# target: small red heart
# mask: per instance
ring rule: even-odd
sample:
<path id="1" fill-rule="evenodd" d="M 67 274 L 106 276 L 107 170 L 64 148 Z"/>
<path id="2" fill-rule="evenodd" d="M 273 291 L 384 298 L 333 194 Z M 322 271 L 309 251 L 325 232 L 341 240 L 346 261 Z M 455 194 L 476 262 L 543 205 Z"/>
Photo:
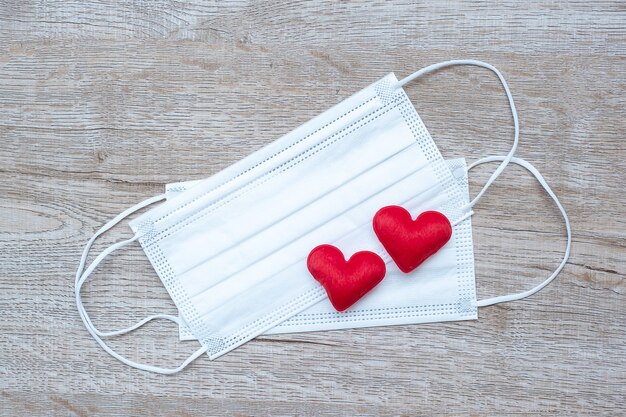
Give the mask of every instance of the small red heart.
<path id="1" fill-rule="evenodd" d="M 407 273 L 413 271 L 428 258 L 441 249 L 449 240 L 452 234 L 452 226 L 446 216 L 436 211 L 427 211 L 422 213 L 414 220 L 405 208 L 398 206 L 388 206 L 379 210 L 375 215 L 373 221 L 373 227 L 377 237 L 401 271 Z"/>
<path id="2" fill-rule="evenodd" d="M 367 251 L 361 251 L 353 254 L 347 262 L 342 252 L 334 246 L 325 244 L 316 247 L 311 251 L 307 259 L 307 266 L 311 274 L 325 289 L 332 305 L 338 311 L 346 310 L 382 281 L 386 272 L 385 262 L 377 254 Z"/>

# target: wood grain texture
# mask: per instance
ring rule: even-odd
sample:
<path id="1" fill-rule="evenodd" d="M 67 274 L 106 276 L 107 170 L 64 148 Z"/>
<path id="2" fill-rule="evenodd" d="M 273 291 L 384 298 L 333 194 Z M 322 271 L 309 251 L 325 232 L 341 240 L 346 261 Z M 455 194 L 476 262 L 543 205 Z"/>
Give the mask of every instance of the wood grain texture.
<path id="1" fill-rule="evenodd" d="M 72 1 L 3 1 L 0 13 L 0 414 L 9 416 L 174 415 L 369 415 L 623 415 L 626 405 L 626 280 L 626 189 L 626 7 L 619 1 L 442 2 L 438 4 L 403 2 L 145 1 L 115 3 Z M 528 300 L 482 309 L 478 321 L 260 337 L 212 363 L 203 356 L 178 376 L 160 376 L 128 368 L 103 352 L 85 331 L 74 304 L 73 277 L 83 244 L 104 221 L 136 202 L 162 191 L 164 183 L 205 177 L 235 162 L 392 70 L 400 77 L 433 62 L 460 57 L 480 58 L 499 67 L 509 81 L 522 120 L 519 154 L 540 168 L 570 214 L 574 236 L 571 261 L 554 283 Z M 557 265 L 564 247 L 564 228 L 548 197 L 522 169 L 510 167 L 477 205 L 474 221 L 477 284 L 480 297 L 520 290 L 540 281 Z M 406 88 L 445 157 L 475 158 L 507 151 L 513 130 L 506 100 L 495 77 L 479 68 L 454 68 L 429 75 Z M 95 323 L 102 328 L 119 328 L 153 312 L 176 310 L 138 246 L 107 261 L 86 286 L 85 301 Z M 124 355 L 172 367 L 196 347 L 176 340 L 175 326 L 159 322 L 111 343 Z M 96 243 L 94 252 L 131 234 L 124 224 Z M 479 167 L 471 177 L 471 193 L 476 194 L 492 167 Z"/>

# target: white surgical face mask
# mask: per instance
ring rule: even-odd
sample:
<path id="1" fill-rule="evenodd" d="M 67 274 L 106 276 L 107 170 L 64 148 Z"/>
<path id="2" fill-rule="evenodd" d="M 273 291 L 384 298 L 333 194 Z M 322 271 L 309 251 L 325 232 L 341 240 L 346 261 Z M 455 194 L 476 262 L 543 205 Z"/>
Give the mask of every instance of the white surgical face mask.
<path id="1" fill-rule="evenodd" d="M 337 312 L 326 297 L 319 302 L 268 330 L 263 334 L 273 334 L 407 324 L 443 321 L 456 321 L 476 318 L 476 307 L 471 303 L 475 300 L 474 285 L 474 261 L 471 228 L 471 220 L 469 216 L 454 227 L 452 239 L 448 244 L 418 268 L 408 275 L 401 272 L 391 259 L 377 239 L 369 223 L 363 228 L 357 241 L 358 245 L 374 249 L 387 264 L 387 273 L 385 279 L 369 293 L 347 311 Z M 461 190 L 462 205 L 469 203 L 469 196 L 467 178 L 467 167 L 463 158 L 446 161 L 447 166 Z M 199 180 L 167 184 L 165 194 L 168 200 L 198 184 Z M 418 214 L 424 211 L 441 209 L 428 200 L 418 207 L 408 202 L 404 206 L 412 213 Z M 179 336 L 181 340 L 196 340 L 185 323 L 181 322 L 179 328 Z M 358 251 L 359 247 L 353 247 L 351 252 Z"/>
<path id="2" fill-rule="evenodd" d="M 106 248 L 83 273 L 88 250 L 95 239 L 130 213 L 164 198 L 157 196 L 125 211 L 98 231 L 86 246 L 76 278 L 76 299 L 80 315 L 90 333 L 106 351 L 126 364 L 159 373 L 176 373 L 204 352 L 215 358 L 258 335 L 268 331 L 325 299 L 326 293 L 307 272 L 306 258 L 311 248 L 324 243 L 334 244 L 348 256 L 358 250 L 371 250 L 385 255 L 372 235 L 371 220 L 376 210 L 387 205 L 404 205 L 415 216 L 423 209 L 435 209 L 445 214 L 457 228 L 471 215 L 471 208 L 511 159 L 517 143 L 518 130 L 516 113 L 510 93 L 501 75 L 490 65 L 474 61 L 452 61 L 425 68 L 399 82 L 390 74 L 277 141 L 172 199 L 150 210 L 132 222 L 134 237 Z M 479 65 L 495 71 L 504 85 L 512 109 L 516 129 L 514 145 L 476 198 L 467 204 L 466 195 L 446 165 L 427 131 L 401 87 L 418 76 L 443 67 L 458 64 Z M 106 256 L 135 240 L 139 241 L 181 314 L 182 320 L 174 316 L 160 315 L 145 319 L 128 329 L 105 333 L 96 330 L 83 307 L 80 292 L 83 283 Z M 107 346 L 102 337 L 124 333 L 140 326 L 152 318 L 163 318 L 186 324 L 203 346 L 177 368 L 165 369 L 134 362 L 118 354 Z M 429 295 L 417 301 L 419 305 L 432 312 L 437 305 L 446 307 L 435 320 L 455 320 L 475 318 L 477 307 L 530 295 L 540 287 L 521 294 L 476 302 L 473 272 L 469 280 L 435 280 L 430 284 Z"/>

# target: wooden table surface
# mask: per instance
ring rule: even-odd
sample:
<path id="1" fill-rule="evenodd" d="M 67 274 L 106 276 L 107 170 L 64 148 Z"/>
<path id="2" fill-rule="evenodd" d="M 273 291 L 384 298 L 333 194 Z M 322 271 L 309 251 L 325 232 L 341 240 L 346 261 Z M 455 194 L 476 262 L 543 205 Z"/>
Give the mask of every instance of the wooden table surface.
<path id="1" fill-rule="evenodd" d="M 118 5 L 80 1 L 46 2 L 13 0 L 0 4 L 0 414 L 10 416 L 173 415 L 348 415 L 624 415 L 626 407 L 626 243 L 626 141 L 626 7 L 619 1 L 442 2 L 438 5 L 411 5 L 406 2 L 197 2 L 122 2 Z M 477 58 L 495 64 L 506 75 L 520 112 L 521 138 L 518 154 L 540 168 L 567 210 L 572 221 L 573 241 L 571 261 L 551 286 L 523 301 L 480 309 L 478 321 L 392 327 L 261 337 L 212 362 L 204 355 L 183 372 L 169 377 L 128 368 L 104 352 L 86 332 L 74 304 L 73 281 L 82 247 L 95 230 L 126 207 L 162 191 L 165 183 L 207 177 L 268 143 L 392 70 L 401 77 L 423 66 L 448 58 Z M 522 290 L 542 281 L 557 265 L 565 246 L 564 225 L 550 199 L 524 170 L 510 166 L 477 205 L 474 226 L 478 297 Z M 512 142 L 512 123 L 505 97 L 494 75 L 480 68 L 458 67 L 431 74 L 406 88 L 445 158 L 505 154 Z M 138 245 L 106 261 L 85 288 L 85 303 L 97 326 L 104 329 L 120 328 L 154 312 L 176 312 L 172 303 Z M 173 367 L 198 345 L 178 342 L 174 324 L 157 322 L 111 343 L 120 352 L 150 363 Z M 131 234 L 124 223 L 96 243 L 93 253 Z M 471 195 L 478 191 L 493 167 L 482 167 L 471 174 Z"/>

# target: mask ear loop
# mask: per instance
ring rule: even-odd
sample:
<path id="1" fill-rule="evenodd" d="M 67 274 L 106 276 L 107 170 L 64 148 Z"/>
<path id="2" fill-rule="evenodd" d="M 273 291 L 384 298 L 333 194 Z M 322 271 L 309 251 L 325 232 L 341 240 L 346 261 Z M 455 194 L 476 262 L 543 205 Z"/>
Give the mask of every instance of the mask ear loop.
<path id="1" fill-rule="evenodd" d="M 76 275 L 75 286 L 77 286 L 81 275 L 84 270 L 88 254 L 93 244 L 97 238 L 109 230 L 131 214 L 143 208 L 166 198 L 166 194 L 162 194 L 145 200 L 124 211 L 100 228 L 90 239 L 87 243 L 83 251 Z M 157 314 L 147 317 L 141 320 L 134 325 L 124 329 L 108 332 L 102 332 L 93 326 L 93 331 L 101 337 L 110 337 L 128 333 L 138 328 L 155 319 L 166 319 L 180 324 L 180 318 L 176 316 L 161 314 Z"/>
<path id="2" fill-rule="evenodd" d="M 528 297 L 536 293 L 551 283 L 565 266 L 570 255 L 571 243 L 571 229 L 570 222 L 565 210 L 554 193 L 538 170 L 531 164 L 523 159 L 513 157 L 510 162 L 521 166 L 530 172 L 537 180 L 554 202 L 560 211 L 566 226 L 567 240 L 565 251 L 562 261 L 552 274 L 541 283 L 529 290 L 519 293 L 495 297 L 477 301 L 477 307 L 483 307 L 505 302 L 514 301 Z M 506 160 L 506 156 L 491 156 L 479 160 L 470 165 L 467 169 L 468 171 L 477 166 L 486 163 Z"/>
<path id="3" fill-rule="evenodd" d="M 466 59 L 468 60 L 452 60 L 434 64 L 423 68 L 406 77 L 398 82 L 396 87 L 402 87 L 415 79 L 432 72 L 448 67 L 460 65 L 468 65 L 477 66 L 488 69 L 496 74 L 504 89 L 510 106 L 514 124 L 514 139 L 513 144 L 508 154 L 503 158 L 501 163 L 492 174 L 482 189 L 473 200 L 463 207 L 464 210 L 470 209 L 474 206 L 511 160 L 516 150 L 519 140 L 519 124 L 517 112 L 511 92 L 507 83 L 504 77 L 499 70 L 490 64 L 476 60 Z"/>
<path id="4" fill-rule="evenodd" d="M 145 318 L 134 325 L 125 329 L 109 332 L 102 332 L 95 328 L 84 307 L 80 293 L 82 287 L 84 283 L 99 264 L 111 253 L 137 240 L 139 235 L 112 245 L 99 254 L 83 273 L 87 257 L 90 249 L 97 237 L 103 234 L 129 215 L 151 204 L 165 199 L 165 193 L 148 199 L 124 211 L 106 224 L 95 233 L 85 246 L 76 275 L 75 284 L 75 295 L 78 312 L 88 331 L 101 347 L 112 356 L 124 363 L 135 368 L 162 374 L 171 374 L 179 372 L 208 349 L 205 347 L 201 347 L 176 368 L 162 368 L 136 362 L 121 356 L 107 345 L 101 338 L 124 334 L 136 329 L 155 319 L 167 319 L 181 325 L 181 320 L 176 316 L 164 314 L 156 314 Z"/>

